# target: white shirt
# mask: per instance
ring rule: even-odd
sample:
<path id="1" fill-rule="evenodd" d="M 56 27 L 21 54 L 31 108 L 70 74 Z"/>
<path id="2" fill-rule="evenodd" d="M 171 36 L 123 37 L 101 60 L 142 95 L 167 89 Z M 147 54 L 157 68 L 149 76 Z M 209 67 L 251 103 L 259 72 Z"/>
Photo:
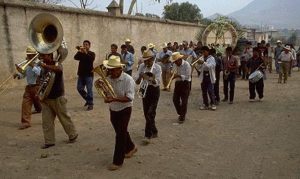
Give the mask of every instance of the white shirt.
<path id="1" fill-rule="evenodd" d="M 293 56 L 291 52 L 285 53 L 285 51 L 281 52 L 281 53 L 279 57 L 279 59 L 283 62 L 291 62 L 289 61 L 294 60 Z"/>
<path id="2" fill-rule="evenodd" d="M 215 60 L 213 56 L 209 55 L 204 63 L 202 64 L 201 68 L 200 72 L 201 71 L 200 75 L 199 77 L 202 82 L 203 78 L 203 72 L 205 71 L 209 71 L 211 82 L 213 84 L 214 84 L 216 80 L 215 73 L 215 67 L 216 65 Z"/>
<path id="3" fill-rule="evenodd" d="M 154 74 L 155 78 L 156 84 L 153 84 L 153 83 L 149 81 L 148 85 L 152 85 L 152 86 L 156 87 L 160 86 L 161 80 L 161 76 L 162 72 L 161 68 L 158 64 L 154 63 L 153 66 L 152 73 Z M 150 72 L 151 68 L 147 67 L 144 63 L 139 66 L 136 78 L 137 80 L 139 77 L 139 76 L 141 73 Z"/>
<path id="4" fill-rule="evenodd" d="M 128 107 L 134 106 L 133 105 L 133 103 L 135 91 L 135 83 L 132 77 L 127 74 L 123 72 L 119 78 L 115 79 L 113 79 L 109 77 L 107 78 L 113 89 L 117 97 L 122 97 L 126 96 L 127 97 L 132 101 L 123 103 L 119 102 L 113 102 L 109 103 L 109 106 L 110 110 L 115 111 L 120 111 Z"/>
<path id="5" fill-rule="evenodd" d="M 181 78 L 176 78 L 176 81 L 191 81 L 191 66 L 187 61 L 183 60 L 182 59 L 182 64 L 180 66 L 174 65 L 175 66 L 175 70 L 177 70 L 177 74 L 181 76 Z"/>

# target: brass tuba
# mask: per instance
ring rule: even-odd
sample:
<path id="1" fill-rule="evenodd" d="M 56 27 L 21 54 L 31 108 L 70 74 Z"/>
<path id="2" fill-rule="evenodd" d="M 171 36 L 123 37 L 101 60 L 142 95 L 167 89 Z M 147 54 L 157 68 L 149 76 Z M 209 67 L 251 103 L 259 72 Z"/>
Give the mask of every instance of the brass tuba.
<path id="1" fill-rule="evenodd" d="M 63 61 L 66 57 L 68 53 L 66 42 L 64 41 L 63 34 L 63 30 L 62 26 L 60 22 L 56 17 L 51 14 L 47 13 L 42 13 L 35 16 L 31 22 L 29 28 L 29 40 L 31 44 L 36 50 L 39 53 L 46 54 L 50 54 L 56 52 L 55 60 L 57 65 Z M 54 82 L 55 76 L 55 72 L 46 72 L 41 80 L 40 88 L 38 92 L 38 95 L 41 100 L 45 99 L 49 94 Z"/>
<path id="2" fill-rule="evenodd" d="M 106 80 L 107 74 L 105 70 L 105 67 L 103 65 L 99 65 L 92 70 L 96 73 L 101 77 L 95 81 L 94 84 L 95 87 L 99 95 L 100 95 L 104 98 L 109 97 L 107 96 L 117 97 L 111 85 L 107 79 Z"/>

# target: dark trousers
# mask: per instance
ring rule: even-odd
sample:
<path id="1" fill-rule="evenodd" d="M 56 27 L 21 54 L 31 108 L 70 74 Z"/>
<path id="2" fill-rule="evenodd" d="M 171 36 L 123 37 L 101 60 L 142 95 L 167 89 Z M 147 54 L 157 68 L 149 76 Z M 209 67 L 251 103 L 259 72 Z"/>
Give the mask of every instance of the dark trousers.
<path id="1" fill-rule="evenodd" d="M 241 61 L 241 67 L 242 79 L 248 79 L 248 74 L 247 61 Z"/>
<path id="2" fill-rule="evenodd" d="M 77 90 L 84 100 L 86 100 L 86 104 L 89 105 L 93 105 L 93 76 L 78 76 L 77 86 Z M 85 90 L 86 87 L 86 92 Z"/>
<path id="3" fill-rule="evenodd" d="M 132 109 L 133 108 L 129 107 L 119 111 L 111 111 L 110 109 L 110 119 L 116 134 L 115 143 L 115 147 L 113 159 L 113 164 L 118 165 L 122 165 L 124 161 L 125 154 L 134 149 L 134 145 L 130 137 L 129 133 L 127 129 L 131 114 Z"/>
<path id="4" fill-rule="evenodd" d="M 255 90 L 257 91 L 259 98 L 263 98 L 264 83 L 263 78 L 258 81 L 259 82 L 253 83 L 249 82 L 249 87 L 250 99 L 255 99 L 256 95 Z"/>
<path id="5" fill-rule="evenodd" d="M 190 82 L 188 81 L 176 81 L 175 84 L 174 92 L 173 97 L 173 102 L 176 109 L 178 115 L 179 115 L 184 119 L 187 112 L 188 99 L 190 90 Z"/>
<path id="6" fill-rule="evenodd" d="M 160 95 L 160 91 L 159 87 L 154 87 L 149 85 L 146 93 L 145 98 L 143 98 L 143 107 L 144 115 L 146 120 L 145 133 L 145 137 L 150 138 L 154 135 L 158 133 L 155 123 L 156 110 L 158 103 Z"/>
<path id="7" fill-rule="evenodd" d="M 211 100 L 211 104 L 214 105 L 216 104 L 215 99 L 215 97 L 213 85 L 211 82 L 210 76 L 208 72 L 203 72 L 203 79 L 201 85 L 202 95 L 203 99 L 203 103 L 205 106 L 209 106 L 208 98 L 208 94 L 210 99 Z"/>
<path id="8" fill-rule="evenodd" d="M 226 99 L 227 101 L 228 97 L 228 83 L 229 85 L 229 100 L 232 101 L 233 101 L 234 97 L 234 91 L 235 87 L 236 75 L 234 72 L 230 72 L 227 78 L 228 79 L 224 79 L 223 77 L 224 89 L 223 88 L 224 95 L 224 99 Z"/>
<path id="9" fill-rule="evenodd" d="M 219 88 L 220 75 L 220 71 L 216 71 L 216 80 L 214 86 L 214 88 L 215 98 L 218 103 L 220 101 Z"/>

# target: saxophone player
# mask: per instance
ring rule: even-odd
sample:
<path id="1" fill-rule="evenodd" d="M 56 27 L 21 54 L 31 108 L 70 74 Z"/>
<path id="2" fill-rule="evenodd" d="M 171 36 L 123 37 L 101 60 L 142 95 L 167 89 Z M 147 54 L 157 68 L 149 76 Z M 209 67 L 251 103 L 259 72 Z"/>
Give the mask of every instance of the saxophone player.
<path id="1" fill-rule="evenodd" d="M 57 64 L 53 59 L 53 53 L 49 54 L 40 54 L 40 58 L 44 61 L 40 64 L 43 70 L 43 75 L 47 74 L 48 72 L 55 73 L 54 81 L 53 86 L 49 88 L 50 92 L 42 101 L 42 108 L 43 106 L 42 115 L 42 124 L 45 143 L 41 148 L 44 149 L 51 147 L 55 145 L 55 126 L 54 121 L 56 116 L 57 116 L 65 131 L 68 136 L 70 144 L 71 143 L 75 142 L 78 136 L 75 127 L 67 110 L 66 103 L 67 105 L 67 100 L 64 95 L 64 91 L 63 70 L 62 64 L 58 62 L 58 66 Z"/>
<path id="2" fill-rule="evenodd" d="M 144 52 L 142 57 L 144 62 L 139 66 L 138 72 L 138 76 L 136 82 L 136 84 L 140 84 L 142 80 L 148 84 L 146 89 L 144 98 L 142 98 L 144 115 L 146 120 L 145 130 L 145 134 L 143 142 L 145 144 L 149 144 L 151 138 L 156 138 L 158 134 L 158 131 L 155 124 L 156 110 L 158 103 L 160 95 L 160 87 L 161 77 L 162 71 L 160 65 L 159 65 L 154 61 L 155 57 L 151 50 L 149 50 Z"/>
<path id="3" fill-rule="evenodd" d="M 25 72 L 24 74 L 18 73 L 14 73 L 14 78 L 21 79 L 26 77 L 27 83 L 23 97 L 22 103 L 21 126 L 18 128 L 21 130 L 31 127 L 31 114 L 37 113 L 41 113 L 42 107 L 40 101 L 37 95 L 37 94 L 39 87 L 38 77 L 39 78 L 41 71 L 41 70 L 40 66 L 36 65 L 32 62 L 26 67 Z M 26 61 L 30 60 L 36 56 L 37 52 L 32 46 L 28 46 L 26 50 Z M 32 104 L 34 105 L 35 111 L 31 113 Z"/>
<path id="4" fill-rule="evenodd" d="M 107 68 L 109 75 L 107 79 L 113 90 L 116 97 L 109 95 L 104 98 L 104 102 L 109 104 L 110 114 L 110 118 L 111 122 L 116 134 L 115 149 L 114 151 L 113 162 L 112 164 L 108 166 L 108 170 L 116 170 L 121 168 L 125 158 L 131 158 L 136 151 L 137 153 L 137 149 L 132 141 L 130 136 L 128 130 L 127 130 L 131 115 L 134 97 L 135 91 L 135 83 L 132 77 L 123 71 L 124 66 L 121 62 L 120 57 L 116 56 L 110 56 L 109 60 L 104 60 L 103 65 Z"/>

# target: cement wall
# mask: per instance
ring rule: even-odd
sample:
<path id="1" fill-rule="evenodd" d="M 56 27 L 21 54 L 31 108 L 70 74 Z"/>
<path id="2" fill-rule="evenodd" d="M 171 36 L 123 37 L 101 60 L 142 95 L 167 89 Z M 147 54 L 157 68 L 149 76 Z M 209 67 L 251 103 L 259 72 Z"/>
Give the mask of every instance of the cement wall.
<path id="1" fill-rule="evenodd" d="M 91 41 L 91 50 L 96 53 L 96 59 L 95 64 L 100 64 L 110 50 L 110 44 L 115 43 L 120 46 L 126 38 L 130 38 L 137 52 L 137 58 L 140 54 L 139 50 L 141 46 L 152 42 L 159 48 L 161 43 L 171 41 L 194 40 L 199 29 L 205 27 L 194 24 L 170 21 L 144 18 L 145 17 L 120 16 L 116 17 L 112 16 L 105 12 L 78 9 L 52 5 L 47 5 L 31 3 L 26 3 L 22 1 L 8 0 L 0 0 L 0 63 L 0 83 L 15 71 L 14 64 L 24 60 L 26 46 L 29 44 L 28 36 L 27 34 L 29 25 L 34 16 L 42 12 L 50 13 L 56 16 L 61 22 L 64 30 L 64 34 L 69 50 L 69 54 L 64 63 L 65 78 L 72 78 L 76 77 L 77 66 L 77 62 L 72 59 L 76 51 L 75 46 L 81 45 L 83 40 L 87 39 Z"/>

